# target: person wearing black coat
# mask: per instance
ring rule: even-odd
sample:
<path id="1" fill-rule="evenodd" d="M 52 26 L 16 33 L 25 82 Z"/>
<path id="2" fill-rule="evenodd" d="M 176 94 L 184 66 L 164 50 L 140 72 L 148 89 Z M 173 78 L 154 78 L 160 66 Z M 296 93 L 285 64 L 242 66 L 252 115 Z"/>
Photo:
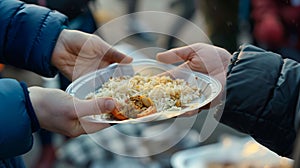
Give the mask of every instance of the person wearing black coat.
<path id="1" fill-rule="evenodd" d="M 224 92 L 223 94 L 224 98 L 217 102 L 219 109 L 215 116 L 220 122 L 244 133 L 251 135 L 255 140 L 281 156 L 292 157 L 294 150 L 296 136 L 300 121 L 300 63 L 288 58 L 284 58 L 278 54 L 264 50 L 255 46 L 247 44 L 242 45 L 233 55 L 224 49 L 212 45 L 201 43 L 191 45 L 174 49 L 158 54 L 157 59 L 163 62 L 172 63 L 185 61 L 192 70 L 204 73 L 216 78 L 222 83 Z"/>

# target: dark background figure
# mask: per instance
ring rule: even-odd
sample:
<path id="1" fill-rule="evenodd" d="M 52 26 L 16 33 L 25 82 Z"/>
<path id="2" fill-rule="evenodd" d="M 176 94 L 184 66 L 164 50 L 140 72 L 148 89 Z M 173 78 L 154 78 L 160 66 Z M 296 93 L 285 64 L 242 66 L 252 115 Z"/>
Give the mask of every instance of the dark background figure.
<path id="1" fill-rule="evenodd" d="M 179 6 L 181 7 L 181 11 L 178 15 L 188 20 L 191 20 L 195 14 L 196 12 L 196 4 L 195 0 L 174 0 L 170 5 L 171 8 L 174 8 L 175 6 Z M 178 35 L 183 28 L 184 26 L 183 20 L 181 19 L 180 19 L 176 21 L 175 22 L 172 27 L 170 35 L 171 33 L 171 36 L 167 39 L 166 48 L 169 49 L 176 47 L 176 35 Z"/>
<path id="2" fill-rule="evenodd" d="M 300 1 L 294 0 L 263 0 L 265 1 L 257 0 L 251 0 L 251 20 L 253 28 L 253 36 L 255 44 L 263 48 L 280 54 L 284 57 L 288 57 L 293 59 L 299 62 L 300 60 L 300 25 L 299 27 L 300 19 Z"/>
<path id="3" fill-rule="evenodd" d="M 97 29 L 97 25 L 93 16 L 92 12 L 89 7 L 89 3 L 93 3 L 93 0 L 24 0 L 24 2 L 44 6 L 51 9 L 56 10 L 68 16 L 69 22 L 68 28 L 71 29 L 78 30 L 89 33 L 94 33 Z M 38 132 L 42 146 L 41 150 L 41 154 L 37 162 L 34 166 L 34 168 L 51 168 L 54 164 L 56 159 L 55 152 L 55 147 L 53 143 L 53 136 L 51 132 L 42 129 Z M 60 89 L 65 90 L 70 83 L 70 81 L 59 72 L 59 85 Z"/>
<path id="4" fill-rule="evenodd" d="M 244 13 L 244 7 L 248 5 L 247 2 L 243 2 L 241 6 L 240 1 L 246 1 L 248 0 L 241 0 L 239 1 L 235 0 L 221 1 L 223 0 L 174 0 L 170 5 L 171 9 L 179 5 L 182 11 L 178 13 L 178 15 L 188 20 L 192 20 L 198 9 L 204 18 L 207 29 L 207 34 L 212 44 L 226 49 L 231 52 L 236 51 L 238 44 L 237 40 L 239 35 L 239 28 L 240 20 L 248 16 L 248 12 Z M 184 26 L 181 18 L 174 23 L 170 32 L 173 36 L 168 37 L 165 45 L 167 49 L 170 49 L 176 47 L 176 35 L 178 35 Z"/>
<path id="5" fill-rule="evenodd" d="M 238 29 L 237 44 L 238 46 L 243 44 L 248 43 L 250 44 L 253 43 L 252 28 L 250 16 L 251 4 L 251 0 L 239 0 L 238 13 Z"/>
<path id="6" fill-rule="evenodd" d="M 139 18 L 138 19 L 136 15 L 130 15 L 128 22 L 128 31 L 129 33 L 133 33 L 133 37 L 136 37 L 146 42 L 154 42 L 156 39 L 154 35 L 150 33 L 146 32 L 144 32 L 145 26 L 147 26 L 148 25 L 144 25 Z M 125 1 L 127 9 L 127 14 L 131 14 L 139 11 L 139 8 L 140 0 L 127 0 Z"/>
<path id="7" fill-rule="evenodd" d="M 239 1 L 237 0 L 198 0 L 200 5 L 200 12 L 202 12 L 204 17 L 205 18 L 208 30 L 208 35 L 212 43 L 213 44 L 220 47 L 227 49 L 228 51 L 232 53 L 232 52 L 236 51 L 237 47 L 238 25 L 238 21 Z"/>
<path id="8" fill-rule="evenodd" d="M 173 8 L 176 6 L 180 6 L 182 10 L 178 15 L 188 20 L 192 20 L 198 10 L 204 16 L 208 32 L 208 36 L 213 44 L 221 47 L 226 49 L 231 52 L 236 51 L 237 47 L 237 40 L 239 33 L 239 18 L 241 15 L 239 9 L 240 9 L 239 5 L 239 1 L 233 0 L 224 1 L 220 0 L 174 0 L 169 6 Z M 173 24 L 171 31 L 171 33 L 173 36 L 168 37 L 166 44 L 166 48 L 169 49 L 176 47 L 176 38 L 172 37 L 178 35 L 183 28 L 184 24 L 181 23 L 183 19 L 180 19 Z"/>

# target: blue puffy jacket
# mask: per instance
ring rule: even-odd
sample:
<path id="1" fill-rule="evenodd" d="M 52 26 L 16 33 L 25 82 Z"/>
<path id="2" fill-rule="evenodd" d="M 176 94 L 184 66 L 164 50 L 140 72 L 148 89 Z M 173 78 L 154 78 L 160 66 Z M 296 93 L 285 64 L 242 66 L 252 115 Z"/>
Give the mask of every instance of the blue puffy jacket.
<path id="1" fill-rule="evenodd" d="M 238 52 L 234 53 L 229 67 L 227 81 L 227 94 L 225 108 L 220 121 L 238 130 L 250 135 L 260 143 L 282 156 L 291 156 L 294 146 L 296 136 L 299 125 L 300 115 L 300 64 L 294 60 L 288 59 L 283 59 L 280 55 L 260 49 L 251 45 L 243 45 Z"/>
<path id="2" fill-rule="evenodd" d="M 0 63 L 9 64 L 21 68 L 26 69 L 47 77 L 55 76 L 56 70 L 51 64 L 51 56 L 57 39 L 67 20 L 65 16 L 55 11 L 33 5 L 28 5 L 16 0 L 0 0 Z M 33 110 L 28 94 L 27 86 L 12 79 L 1 79 L 0 82 L 0 167 L 23 167 L 24 165 L 17 156 L 25 153 L 29 151 L 33 144 L 33 138 L 32 133 L 38 129 L 39 125 Z"/>

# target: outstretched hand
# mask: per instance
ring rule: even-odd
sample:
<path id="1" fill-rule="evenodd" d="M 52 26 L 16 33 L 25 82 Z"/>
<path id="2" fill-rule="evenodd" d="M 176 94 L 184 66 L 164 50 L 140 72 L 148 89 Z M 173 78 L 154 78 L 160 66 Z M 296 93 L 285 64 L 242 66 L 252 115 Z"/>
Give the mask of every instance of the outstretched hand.
<path id="1" fill-rule="evenodd" d="M 219 80 L 222 85 L 224 91 L 226 80 L 226 72 L 230 61 L 231 55 L 229 52 L 222 48 L 217 47 L 212 45 L 201 43 L 197 43 L 188 46 L 172 49 L 168 51 L 157 54 L 157 60 L 166 63 L 172 64 L 180 62 L 184 62 L 177 68 L 187 68 L 186 66 L 192 70 L 206 74 Z M 190 116 L 198 113 L 199 110 L 206 109 L 215 106 L 220 103 L 224 94 L 223 91 L 218 97 L 209 104 L 205 106 L 198 110 L 192 111 L 184 114 L 183 116 Z"/>
<path id="2" fill-rule="evenodd" d="M 53 52 L 51 61 L 54 66 L 65 76 L 71 81 L 72 81 L 85 74 L 96 70 L 100 68 L 104 68 L 112 63 L 130 63 L 132 60 L 132 58 L 125 55 L 126 54 L 121 53 L 114 49 L 108 44 L 99 37 L 95 35 L 82 32 L 74 30 L 68 30 L 64 29 L 60 34 Z"/>
<path id="3" fill-rule="evenodd" d="M 181 62 L 185 62 L 180 66 L 184 66 L 188 65 L 191 70 L 203 73 L 213 77 L 219 80 L 224 87 L 226 80 L 226 75 L 227 67 L 230 61 L 231 55 L 228 51 L 222 48 L 207 44 L 203 43 L 197 43 L 188 46 L 177 48 L 172 49 L 165 52 L 159 53 L 157 55 L 157 60 L 162 62 L 171 64 Z"/>

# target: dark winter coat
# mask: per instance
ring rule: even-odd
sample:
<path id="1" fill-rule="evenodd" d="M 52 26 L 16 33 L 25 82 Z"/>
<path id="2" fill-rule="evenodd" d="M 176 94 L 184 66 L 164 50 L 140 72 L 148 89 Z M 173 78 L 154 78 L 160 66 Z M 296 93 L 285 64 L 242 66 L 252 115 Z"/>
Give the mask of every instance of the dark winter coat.
<path id="1" fill-rule="evenodd" d="M 280 55 L 270 52 L 261 49 L 250 45 L 244 45 L 233 56 L 228 70 L 227 85 L 227 94 L 225 108 L 221 118 L 221 122 L 234 128 L 250 135 L 260 143 L 282 156 L 290 156 L 293 151 L 295 138 L 299 124 L 300 107 L 300 101 L 299 96 L 300 90 L 300 64 L 294 60 L 288 59 L 283 59 Z"/>

